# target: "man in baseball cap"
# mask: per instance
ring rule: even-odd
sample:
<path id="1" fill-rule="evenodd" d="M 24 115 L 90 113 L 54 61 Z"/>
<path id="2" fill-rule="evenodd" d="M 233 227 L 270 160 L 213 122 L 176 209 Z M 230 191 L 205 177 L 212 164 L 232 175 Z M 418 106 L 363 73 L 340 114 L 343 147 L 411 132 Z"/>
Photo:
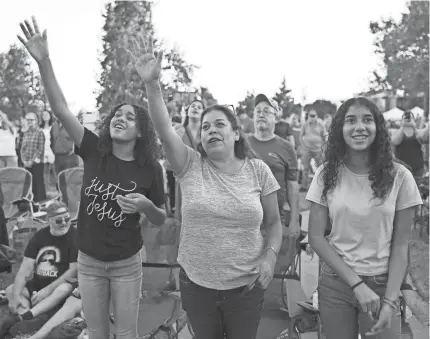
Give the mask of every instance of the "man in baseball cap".
<path id="1" fill-rule="evenodd" d="M 284 257 L 278 259 L 276 266 L 275 271 L 284 271 L 291 265 L 294 259 L 295 251 L 295 243 L 300 234 L 299 211 L 299 200 L 297 176 L 297 157 L 292 143 L 274 134 L 275 126 L 281 115 L 278 102 L 264 94 L 258 94 L 255 99 L 254 117 L 255 133 L 248 138 L 248 142 L 258 158 L 262 159 L 269 167 L 277 180 L 281 188 L 277 193 L 278 197 L 278 205 L 285 238 L 282 244 L 282 251 L 288 254 Z M 288 202 L 289 210 L 284 209 L 285 202 Z M 271 233 L 268 228 L 267 233 Z"/>

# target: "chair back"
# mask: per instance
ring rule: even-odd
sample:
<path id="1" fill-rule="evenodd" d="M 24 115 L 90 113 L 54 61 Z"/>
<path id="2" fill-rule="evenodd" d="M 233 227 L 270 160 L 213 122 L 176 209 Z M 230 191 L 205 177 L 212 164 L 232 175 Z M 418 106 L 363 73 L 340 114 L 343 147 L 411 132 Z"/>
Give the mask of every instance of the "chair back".
<path id="1" fill-rule="evenodd" d="M 6 219 L 8 219 L 18 212 L 18 206 L 14 205 L 13 206 L 13 202 L 22 198 L 32 199 L 32 176 L 30 172 L 25 169 L 16 167 L 8 167 L 0 169 L 0 204 L 3 208 Z"/>
<path id="2" fill-rule="evenodd" d="M 60 193 L 62 197 L 62 201 L 68 206 L 69 212 L 72 217 L 75 217 L 79 209 L 80 200 L 84 169 L 80 167 L 74 167 L 61 171 L 58 175 L 58 185 Z"/>

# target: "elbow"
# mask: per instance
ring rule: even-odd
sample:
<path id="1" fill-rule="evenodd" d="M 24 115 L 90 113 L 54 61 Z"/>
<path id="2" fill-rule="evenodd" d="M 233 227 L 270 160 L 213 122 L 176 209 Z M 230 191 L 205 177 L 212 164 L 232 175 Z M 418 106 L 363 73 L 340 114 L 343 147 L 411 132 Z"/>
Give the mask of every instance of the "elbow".
<path id="1" fill-rule="evenodd" d="M 309 244 L 314 250 L 320 246 L 318 245 L 322 243 L 320 242 L 326 241 L 326 240 L 323 235 L 317 234 L 312 234 L 311 232 L 309 233 L 308 234 L 308 240 Z"/>

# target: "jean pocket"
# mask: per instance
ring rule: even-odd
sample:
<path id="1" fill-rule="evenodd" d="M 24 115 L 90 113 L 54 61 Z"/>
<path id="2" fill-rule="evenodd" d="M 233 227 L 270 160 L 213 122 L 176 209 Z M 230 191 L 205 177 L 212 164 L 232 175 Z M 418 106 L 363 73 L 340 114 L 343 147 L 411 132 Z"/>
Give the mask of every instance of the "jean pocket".
<path id="1" fill-rule="evenodd" d="M 329 267 L 328 265 L 321 261 L 320 264 L 320 274 L 319 278 L 322 279 L 320 278 L 324 275 L 333 277 L 337 276 L 336 272 Z"/>

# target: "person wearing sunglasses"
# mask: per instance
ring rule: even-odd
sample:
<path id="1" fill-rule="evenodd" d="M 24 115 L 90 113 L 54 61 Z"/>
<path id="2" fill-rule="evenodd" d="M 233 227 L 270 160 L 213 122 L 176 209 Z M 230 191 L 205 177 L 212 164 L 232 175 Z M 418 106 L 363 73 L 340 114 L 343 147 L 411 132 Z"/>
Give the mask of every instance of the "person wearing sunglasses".
<path id="1" fill-rule="evenodd" d="M 308 189 L 309 183 L 309 176 L 311 160 L 314 159 L 318 168 L 322 163 L 322 147 L 327 137 L 327 133 L 323 122 L 318 119 L 316 109 L 311 108 L 308 114 L 308 118 L 302 126 L 300 135 L 301 149 L 301 155 L 303 167 L 303 176 L 300 191 L 305 193 Z"/>
<path id="2" fill-rule="evenodd" d="M 52 202 L 47 209 L 47 217 L 49 226 L 41 229 L 31 238 L 25 250 L 23 260 L 13 284 L 6 289 L 6 294 L 9 304 L 10 314 L 0 321 L 0 338 L 4 337 L 14 327 L 13 332 L 29 333 L 39 329 L 60 307 L 72 291 L 73 287 L 70 281 L 77 278 L 77 249 L 75 244 L 76 236 L 76 229 L 70 226 L 70 216 L 67 206 L 61 202 Z"/>
<path id="3" fill-rule="evenodd" d="M 241 131 L 232 106 L 215 105 L 205 109 L 201 114 L 200 141 L 196 150 L 186 145 L 172 127 L 167 108 L 164 102 L 159 80 L 163 55 L 160 50 L 155 58 L 151 37 L 147 41 L 141 36 L 140 47 L 137 40 L 130 54 L 137 72 L 145 83 L 150 116 L 163 145 L 166 156 L 180 184 L 182 195 L 182 219 L 178 261 L 182 268 L 179 274 L 181 298 L 196 339 L 211 339 L 222 338 L 224 333 L 229 339 L 252 339 L 256 336 L 263 306 L 264 291 L 273 277 L 274 268 L 282 237 L 282 231 L 277 200 L 277 191 L 280 187 L 267 165 L 261 159 L 256 159 Z M 247 293 L 242 293 L 257 278 L 257 284 Z M 265 228 L 265 239 L 260 227 Z"/>

